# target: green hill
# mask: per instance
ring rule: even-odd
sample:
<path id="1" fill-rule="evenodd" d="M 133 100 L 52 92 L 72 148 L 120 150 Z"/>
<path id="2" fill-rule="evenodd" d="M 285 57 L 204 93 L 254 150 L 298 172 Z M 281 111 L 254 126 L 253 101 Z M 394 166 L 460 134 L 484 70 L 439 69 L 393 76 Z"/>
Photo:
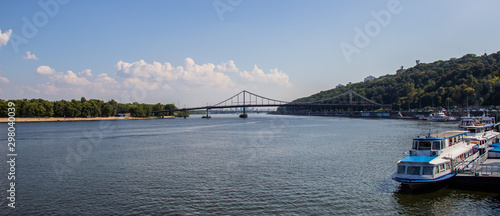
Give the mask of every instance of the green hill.
<path id="1" fill-rule="evenodd" d="M 395 74 L 382 76 L 371 81 L 342 85 L 335 88 L 317 93 L 313 95 L 295 100 L 294 102 L 308 102 L 322 100 L 342 93 L 351 90 L 379 103 L 392 105 L 393 109 L 400 107 L 407 108 L 409 104 L 411 108 L 428 107 L 433 107 L 437 108 L 444 107 L 465 107 L 467 102 L 467 94 L 470 106 L 493 106 L 500 105 L 500 82 L 499 78 L 500 68 L 500 51 L 489 55 L 476 56 L 475 54 L 467 54 L 460 58 L 454 58 L 444 61 L 442 60 L 431 63 L 421 63 L 411 68 L 397 70 Z"/>

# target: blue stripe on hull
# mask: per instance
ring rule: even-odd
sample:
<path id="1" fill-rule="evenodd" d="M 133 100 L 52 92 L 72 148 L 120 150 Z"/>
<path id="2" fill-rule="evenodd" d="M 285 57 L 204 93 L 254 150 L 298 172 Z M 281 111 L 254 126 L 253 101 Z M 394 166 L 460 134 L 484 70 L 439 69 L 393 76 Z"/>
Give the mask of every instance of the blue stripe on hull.
<path id="1" fill-rule="evenodd" d="M 451 178 L 455 176 L 457 174 L 453 173 L 450 173 L 435 179 L 414 179 L 416 180 L 409 179 L 405 179 L 394 177 L 393 176 L 393 180 L 403 183 L 407 184 L 411 184 L 428 183 L 433 183 L 443 181 Z"/>

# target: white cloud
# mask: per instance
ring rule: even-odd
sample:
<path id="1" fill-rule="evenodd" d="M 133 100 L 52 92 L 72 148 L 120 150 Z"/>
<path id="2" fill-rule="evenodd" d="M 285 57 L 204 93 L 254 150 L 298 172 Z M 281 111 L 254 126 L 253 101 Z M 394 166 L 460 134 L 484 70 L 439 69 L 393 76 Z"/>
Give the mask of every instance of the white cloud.
<path id="1" fill-rule="evenodd" d="M 34 55 L 36 54 L 33 54 L 29 51 L 27 51 L 26 54 L 26 56 L 23 56 L 23 59 L 32 60 L 38 60 L 38 58 Z"/>
<path id="2" fill-rule="evenodd" d="M 6 83 L 7 84 L 11 82 L 6 78 L 2 77 L 0 77 L 0 78 L 0 83 Z"/>
<path id="3" fill-rule="evenodd" d="M 234 63 L 234 61 L 232 60 L 229 61 L 224 63 L 223 61 L 221 64 L 215 66 L 215 71 L 222 72 L 238 72 L 239 70 Z"/>
<path id="4" fill-rule="evenodd" d="M 54 69 L 53 69 L 48 66 L 39 66 L 36 70 L 37 73 L 43 75 L 49 75 L 54 74 L 56 73 Z"/>
<path id="5" fill-rule="evenodd" d="M 75 86 L 80 86 L 89 85 L 90 83 L 91 82 L 84 77 L 82 76 L 88 76 L 86 75 L 90 74 L 90 70 L 85 70 L 79 73 L 80 76 L 71 71 L 67 71 L 66 73 L 61 72 L 57 72 L 53 69 L 48 66 L 39 66 L 36 70 L 38 74 L 44 75 L 49 77 L 49 79 L 55 83 L 64 84 Z"/>
<path id="6" fill-rule="evenodd" d="M 156 89 L 160 87 L 164 88 L 165 84 L 171 88 L 171 86 L 167 83 L 174 82 L 183 85 L 198 86 L 196 87 L 205 86 L 219 88 L 227 88 L 235 85 L 229 77 L 222 72 L 227 72 L 236 71 L 237 69 L 232 61 L 215 65 L 210 63 L 201 65 L 197 65 L 192 58 L 186 58 L 184 66 L 172 67 L 171 64 L 167 62 L 163 64 L 155 61 L 150 64 L 142 60 L 130 63 L 121 61 L 118 62 L 115 67 L 117 70 L 117 76 L 123 79 L 124 86 L 128 88 L 141 87 L 151 90 Z"/>
<path id="7" fill-rule="evenodd" d="M 146 102 L 150 103 L 165 102 L 181 102 L 185 104 L 198 105 L 201 100 L 202 104 L 218 102 L 244 89 L 260 94 L 272 97 L 278 94 L 284 87 L 291 87 L 288 75 L 277 69 L 272 69 L 267 73 L 255 66 L 251 72 L 240 71 L 233 60 L 216 64 L 209 63 L 197 64 L 192 58 L 186 58 L 182 66 L 174 66 L 168 62 L 162 63 L 154 61 L 149 63 L 143 60 L 131 62 L 118 61 L 115 65 L 114 76 L 109 76 L 112 72 L 95 75 L 88 69 L 78 72 L 68 71 L 62 72 L 45 65 L 37 67 L 35 72 L 48 80 L 48 82 L 30 87 L 23 88 L 23 90 L 37 97 L 43 97 L 43 95 L 53 95 L 59 98 L 79 98 L 83 96 L 90 98 L 112 98 L 121 102 Z"/>
<path id="8" fill-rule="evenodd" d="M 77 74 L 80 76 L 87 77 L 92 77 L 92 74 L 90 69 L 87 69 Z"/>
<path id="9" fill-rule="evenodd" d="M 95 81 L 98 82 L 108 84 L 117 84 L 117 81 L 107 75 L 108 74 L 103 73 L 98 75 Z"/>
<path id="10" fill-rule="evenodd" d="M 289 82 L 289 78 L 287 74 L 282 72 L 275 68 L 270 70 L 270 73 L 264 73 L 263 70 L 258 68 L 255 64 L 252 72 L 250 72 L 244 71 L 239 73 L 241 78 L 249 82 L 267 83 L 276 84 L 283 86 L 292 86 Z"/>
<path id="11" fill-rule="evenodd" d="M 0 28 L 0 47 L 7 44 L 9 40 L 12 33 L 12 30 L 10 29 L 6 31 L 3 34 Z"/>
<path id="12" fill-rule="evenodd" d="M 185 58 L 185 65 L 186 69 L 182 73 L 182 80 L 186 81 L 189 85 L 206 86 L 222 88 L 226 88 L 234 86 L 234 84 L 230 78 L 230 77 L 221 72 L 215 72 L 216 65 L 209 63 L 210 64 L 196 65 L 193 59 L 189 58 Z M 226 67 L 222 65 L 218 65 L 220 69 Z"/>
<path id="13" fill-rule="evenodd" d="M 54 80 L 58 82 L 63 83 L 74 85 L 89 85 L 90 83 L 85 77 L 81 77 L 77 76 L 74 72 L 70 71 L 67 71 L 66 74 L 62 73 L 58 73 L 56 76 L 52 77 L 53 79 Z"/>
<path id="14" fill-rule="evenodd" d="M 121 77 L 136 78 L 152 78 L 159 81 L 163 81 L 176 80 L 182 70 L 183 67 L 173 68 L 170 63 L 166 63 L 162 64 L 155 61 L 151 64 L 146 63 L 144 60 L 139 60 L 139 61 L 131 63 L 120 61 L 115 65 L 117 71 L 116 75 Z"/>
<path id="15" fill-rule="evenodd" d="M 56 94 L 60 93 L 60 88 L 57 88 L 56 86 L 49 83 L 45 84 L 38 85 L 39 90 L 40 89 L 42 89 L 43 93 L 49 95 L 58 95 Z"/>

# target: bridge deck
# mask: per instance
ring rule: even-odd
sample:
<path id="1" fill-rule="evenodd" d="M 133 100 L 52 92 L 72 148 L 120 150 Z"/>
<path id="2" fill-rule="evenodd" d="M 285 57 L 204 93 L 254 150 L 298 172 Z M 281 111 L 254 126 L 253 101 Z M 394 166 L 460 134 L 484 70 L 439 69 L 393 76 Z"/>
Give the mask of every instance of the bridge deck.
<path id="1" fill-rule="evenodd" d="M 178 111 L 200 110 L 213 109 L 237 108 L 256 107 L 268 107 L 291 106 L 298 106 L 296 107 L 305 106 L 353 106 L 351 107 L 360 106 L 375 106 L 373 105 L 384 107 L 391 105 L 380 104 L 366 98 L 352 91 L 348 91 L 330 98 L 324 99 L 318 101 L 308 102 L 300 102 L 298 103 L 281 101 L 272 99 L 255 94 L 245 90 L 215 105 L 211 106 L 207 106 L 186 108 L 169 110 L 154 111 L 153 113 L 173 112 Z M 325 102 L 331 99 L 339 98 L 340 96 L 349 95 L 349 101 L 344 103 L 331 103 L 329 104 Z M 353 103 L 352 97 L 353 95 L 361 98 L 364 103 Z"/>

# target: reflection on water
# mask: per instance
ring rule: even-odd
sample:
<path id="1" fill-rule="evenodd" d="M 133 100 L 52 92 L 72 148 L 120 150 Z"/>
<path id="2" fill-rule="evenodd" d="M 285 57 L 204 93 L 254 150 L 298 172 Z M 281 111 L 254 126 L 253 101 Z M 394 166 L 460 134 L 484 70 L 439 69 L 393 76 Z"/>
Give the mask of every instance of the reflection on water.
<path id="1" fill-rule="evenodd" d="M 16 124 L 16 136 L 19 140 L 18 147 L 18 180 L 16 184 L 19 197 L 18 207 L 14 212 L 6 208 L 6 199 L 1 199 L 0 216 L 9 213 L 24 214 L 91 215 L 114 214 L 194 214 L 237 215 L 241 214 L 324 215 L 356 215 L 360 214 L 393 215 L 397 214 L 412 215 L 430 214 L 443 215 L 468 214 L 496 215 L 500 213 L 498 193 L 461 191 L 445 188 L 421 194 L 408 194 L 399 189 L 400 185 L 391 179 L 397 163 L 408 149 L 412 138 L 427 134 L 430 127 L 433 131 L 456 130 L 456 123 L 429 123 L 422 121 L 285 116 L 250 115 L 248 119 L 241 119 L 236 115 L 213 115 L 209 121 L 193 114 L 189 119 L 136 120 L 100 122 L 70 122 L 24 123 Z M 0 197 L 5 197 L 5 181 L 0 181 Z M 0 176 L 7 176 L 5 166 L 1 167 Z M 4 154 L 6 145 L 0 145 L 0 153 Z M 7 125 L 1 125 L 0 130 L 4 130 Z"/>

